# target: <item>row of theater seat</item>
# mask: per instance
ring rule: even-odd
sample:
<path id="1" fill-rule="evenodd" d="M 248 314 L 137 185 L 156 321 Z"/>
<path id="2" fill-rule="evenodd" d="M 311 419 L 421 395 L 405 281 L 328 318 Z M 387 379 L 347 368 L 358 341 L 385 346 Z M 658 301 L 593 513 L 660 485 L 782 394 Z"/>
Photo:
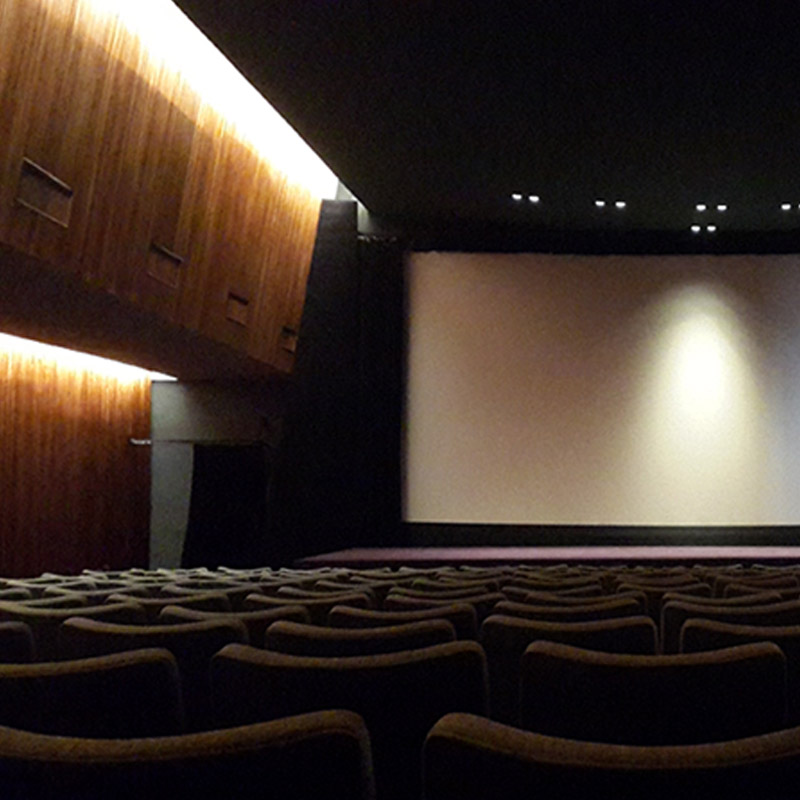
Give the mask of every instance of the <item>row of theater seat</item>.
<path id="1" fill-rule="evenodd" d="M 190 797 L 194 799 L 267 797 L 279 800 L 371 800 L 375 797 L 369 735 L 360 716 L 346 711 L 326 711 L 237 728 L 180 736 L 119 740 L 53 737 L 0 727 L 0 784 L 4 796 L 18 800 L 99 800 L 112 797 L 122 800 L 139 800 L 143 797 Z M 794 797 L 800 776 L 800 731 L 795 728 L 755 737 L 703 745 L 666 747 L 632 747 L 555 738 L 516 729 L 475 715 L 454 712 L 439 719 L 427 736 L 422 749 L 422 781 L 425 800 L 486 800 L 500 795 L 513 800 L 534 797 L 570 797 L 579 800 L 632 800 L 640 798 L 671 800 L 677 797 L 756 797 L 765 799 Z"/>
<path id="2" fill-rule="evenodd" d="M 487 716 L 512 725 L 513 738 L 525 728 L 540 741 L 553 737 L 649 747 L 768 736 L 797 720 L 798 660 L 787 643 L 799 634 L 782 625 L 783 647 L 768 634 L 738 646 L 693 654 L 660 653 L 658 626 L 678 610 L 691 612 L 681 624 L 685 634 L 706 624 L 730 627 L 730 611 L 769 621 L 790 619 L 800 588 L 795 570 L 759 568 L 654 570 L 569 568 L 536 569 L 511 566 L 497 569 L 258 570 L 132 571 L 3 581 L 0 597 L 0 651 L 6 661 L 25 661 L 37 651 L 42 663 L 0 665 L 0 724 L 46 733 L 96 737 L 181 736 L 180 731 L 247 727 L 321 709 L 340 708 L 358 712 L 367 724 L 379 798 L 417 797 L 420 789 L 419 754 L 430 727 L 451 711 L 476 715 L 462 720 L 496 734 Z M 436 727 L 428 742 L 442 739 Z"/>
<path id="3" fill-rule="evenodd" d="M 488 653 L 493 695 L 502 695 L 504 682 L 512 696 L 516 693 L 516 671 L 526 645 L 538 637 L 595 649 L 644 654 L 680 652 L 680 632 L 685 626 L 691 635 L 686 650 L 703 649 L 707 622 L 791 624 L 781 632 L 784 648 L 793 655 L 800 602 L 784 597 L 797 589 L 796 577 L 787 570 L 731 571 L 709 580 L 708 570 L 657 574 L 638 571 L 591 571 L 578 574 L 524 571 L 452 572 L 361 573 L 341 571 L 324 573 L 286 573 L 266 576 L 264 572 L 197 576 L 162 586 L 150 578 L 149 591 L 158 585 L 161 596 L 142 597 L 142 581 L 122 595 L 95 588 L 87 591 L 106 592 L 106 601 L 123 601 L 80 611 L 82 616 L 140 622 L 141 604 L 149 621 L 199 620 L 237 608 L 236 617 L 247 625 L 249 642 L 261 647 L 266 626 L 276 618 L 253 609 L 274 610 L 280 618 L 351 627 L 407 623 L 441 616 L 453 623 L 458 638 L 478 638 L 478 621 L 482 621 L 480 639 Z M 76 612 L 66 609 L 4 609 L 0 602 L 0 612 L 42 627 L 45 621 L 58 622 Z M 308 655 L 344 654 L 358 652 L 330 639 L 313 643 L 316 650 L 300 650 Z M 38 635 L 44 658 L 58 657 L 55 635 L 47 636 L 43 629 Z M 751 594 L 716 598 L 708 594 L 746 586 L 752 580 Z M 64 598 L 65 588 L 48 586 L 54 602 L 75 601 L 75 597 Z M 762 587 L 766 583 L 784 585 L 767 594 Z M 659 638 L 653 615 L 661 618 L 662 634 Z M 723 631 L 728 637 L 745 635 L 740 631 Z M 179 601 L 183 610 L 164 606 Z M 495 705 L 510 706 L 501 697 Z M 756 631 L 747 641 L 759 641 Z"/>

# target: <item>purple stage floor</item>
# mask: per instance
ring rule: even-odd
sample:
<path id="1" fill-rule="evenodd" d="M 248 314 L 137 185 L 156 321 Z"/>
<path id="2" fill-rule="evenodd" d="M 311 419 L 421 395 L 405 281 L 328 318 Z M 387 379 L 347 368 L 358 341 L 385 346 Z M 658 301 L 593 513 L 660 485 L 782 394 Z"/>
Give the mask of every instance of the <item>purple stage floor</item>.
<path id="1" fill-rule="evenodd" d="M 305 568 L 332 566 L 362 568 L 381 566 L 439 566 L 451 564 L 494 565 L 511 563 L 540 564 L 566 563 L 606 564 L 645 563 L 651 564 L 742 563 L 800 564 L 800 547 L 782 546 L 633 546 L 537 547 L 510 546 L 506 547 L 465 547 L 354 548 L 307 557 L 296 561 L 295 566 Z"/>

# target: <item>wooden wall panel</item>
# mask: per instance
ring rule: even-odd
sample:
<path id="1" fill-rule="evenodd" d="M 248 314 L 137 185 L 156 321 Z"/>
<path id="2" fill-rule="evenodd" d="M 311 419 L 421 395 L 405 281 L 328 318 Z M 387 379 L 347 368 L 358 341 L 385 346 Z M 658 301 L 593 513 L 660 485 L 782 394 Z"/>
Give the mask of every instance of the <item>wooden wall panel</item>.
<path id="1" fill-rule="evenodd" d="M 14 199 L 16 195 L 26 136 L 36 74 L 35 65 L 45 39 L 43 16 L 35 3 L 1 2 L 0 7 L 0 144 L 0 240 L 8 242 L 12 214 L 15 210 Z"/>
<path id="2" fill-rule="evenodd" d="M 173 81 L 167 88 L 173 90 L 171 95 L 127 65 L 132 59 L 129 53 L 126 58 L 112 58 L 107 90 L 108 108 L 89 224 L 82 249 L 81 273 L 87 280 L 173 321 L 184 257 L 178 255 L 189 246 L 180 226 L 183 197 L 195 128 L 194 120 L 182 110 L 197 101 L 180 81 Z"/>
<path id="3" fill-rule="evenodd" d="M 290 372 L 294 363 L 294 350 L 299 332 L 313 247 L 319 218 L 319 211 L 310 204 L 296 201 L 276 204 L 271 207 L 266 226 L 269 236 L 269 246 L 266 252 L 266 263 L 261 275 L 260 305 L 257 312 L 256 327 L 262 338 L 252 346 L 251 355 L 272 364 L 282 371 Z"/>
<path id="4" fill-rule="evenodd" d="M 4 350 L 0 342 L 0 494 L 3 499 L 3 512 L 0 518 L 0 574 L 7 576 L 36 575 L 43 571 L 76 572 L 86 567 L 117 568 L 146 564 L 149 523 L 149 450 L 129 445 L 129 437 L 145 438 L 149 430 L 149 380 L 121 381 L 73 368 L 41 357 Z"/>
<path id="5" fill-rule="evenodd" d="M 196 128 L 194 120 L 186 111 L 194 112 L 199 101 L 184 85 L 178 85 L 172 102 L 164 136 L 159 148 L 159 157 L 154 185 L 154 200 L 151 205 L 147 241 L 147 253 L 145 263 L 136 270 L 132 300 L 172 321 L 176 321 L 180 287 L 185 278 L 191 233 L 190 216 L 185 207 L 186 199 L 185 192 Z"/>
<path id="6" fill-rule="evenodd" d="M 193 140 L 189 172 L 184 190 L 184 212 L 182 222 L 188 229 L 188 261 L 182 275 L 177 316 L 180 323 L 192 330 L 201 330 L 207 311 L 207 304 L 214 301 L 206 296 L 213 281 L 213 272 L 217 267 L 217 256 L 215 252 L 218 235 L 216 227 L 218 215 L 218 200 L 223 194 L 222 185 L 225 179 L 223 157 L 226 128 L 225 122 L 221 117 L 211 114 L 209 109 L 201 108 L 199 112 L 199 124 Z"/>
<path id="7" fill-rule="evenodd" d="M 35 4 L 39 10 L 35 23 L 37 30 L 33 83 L 29 88 L 32 94 L 23 135 L 23 154 L 70 188 L 73 193 L 68 225 L 60 225 L 16 203 L 12 206 L 7 241 L 13 246 L 63 269 L 76 270 L 85 228 L 88 223 L 96 166 L 102 146 L 102 121 L 106 116 L 104 85 L 109 60 L 107 36 L 111 33 L 81 0 L 63 0 L 56 4 Z"/>
<path id="8" fill-rule="evenodd" d="M 256 177 L 258 173 L 258 160 L 230 136 L 223 136 L 215 153 L 216 161 L 213 181 L 209 191 L 211 229 L 214 233 L 201 257 L 206 263 L 203 273 L 204 285 L 199 289 L 203 300 L 203 311 L 199 329 L 211 337 L 246 351 L 250 322 L 250 310 L 255 302 L 261 258 L 256 245 L 249 237 L 252 216 L 263 216 L 264 211 L 255 202 L 258 192 Z M 231 314 L 230 303 L 241 305 L 242 314 Z"/>
<path id="9" fill-rule="evenodd" d="M 283 372 L 292 370 L 294 333 L 298 329 L 321 201 L 295 184 L 204 98 L 202 87 L 190 85 L 179 64 L 166 64 L 150 52 L 140 38 L 94 0 L 4 0 L 0 6 L 0 240 L 61 270 L 75 272 L 94 288 L 101 288 L 168 321 L 219 342 Z M 25 156 L 67 185 L 72 193 L 68 226 L 56 224 L 15 202 Z"/>
<path id="10" fill-rule="evenodd" d="M 104 89 L 107 112 L 103 120 L 102 146 L 99 153 L 90 217 L 81 250 L 80 273 L 91 282 L 123 297 L 131 290 L 132 274 L 145 258 L 151 205 L 154 199 L 154 187 L 160 141 L 164 134 L 169 113 L 169 103 L 155 88 L 144 81 L 126 62 L 135 59 L 135 53 L 129 53 L 126 60 L 111 59 Z"/>
<path id="11" fill-rule="evenodd" d="M 178 317 L 183 324 L 229 344 L 285 372 L 292 371 L 294 345 L 299 328 L 319 214 L 319 202 L 297 187 L 244 143 L 231 136 L 222 119 L 211 119 L 199 127 L 203 131 L 196 135 L 185 204 L 195 208 L 193 246 L 185 272 Z M 248 300 L 248 322 L 245 327 L 230 320 L 225 311 L 229 292 Z"/>

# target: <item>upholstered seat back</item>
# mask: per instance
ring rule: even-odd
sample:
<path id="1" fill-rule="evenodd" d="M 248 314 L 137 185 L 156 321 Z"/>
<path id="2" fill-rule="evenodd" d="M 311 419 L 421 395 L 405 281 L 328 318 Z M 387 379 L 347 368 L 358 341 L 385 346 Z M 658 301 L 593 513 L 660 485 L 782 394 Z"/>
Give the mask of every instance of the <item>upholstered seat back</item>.
<path id="1" fill-rule="evenodd" d="M 439 721 L 427 738 L 423 755 L 425 800 L 482 800 L 500 795 L 506 800 L 530 800 L 534 798 L 569 798 L 573 800 L 674 800 L 682 798 L 758 798 L 762 800 L 782 800 L 795 796 L 800 780 L 800 729 L 789 729 L 756 737 L 702 745 L 636 747 L 562 739 L 524 731 L 472 715 L 452 714 Z"/>
<path id="2" fill-rule="evenodd" d="M 184 735 L 120 740 L 55 737 L 0 728 L 0 781 L 5 799 L 24 800 L 141 800 L 145 798 L 190 798 L 194 800 L 250 800 L 266 796 L 274 800 L 375 800 L 371 763 L 369 736 L 361 718 L 346 711 L 325 711 L 256 725 Z"/>
<path id="3" fill-rule="evenodd" d="M 371 735 L 379 796 L 387 800 L 399 800 L 420 796 L 418 760 L 426 733 L 439 717 L 451 710 L 462 709 L 481 714 L 486 712 L 486 671 L 483 651 L 476 642 L 454 642 L 431 647 L 391 654 L 341 658 L 299 657 L 238 645 L 229 645 L 213 658 L 212 679 L 218 724 L 223 726 L 265 720 L 331 706 L 355 711 L 364 718 Z"/>
<path id="4" fill-rule="evenodd" d="M 376 628 L 352 629 L 316 626 L 286 621 L 275 622 L 267 629 L 264 645 L 266 649 L 289 654 L 311 656 L 336 657 L 356 656 L 398 652 L 406 650 L 423 648 L 456 640 L 455 631 L 451 623 L 445 620 L 437 619 Z"/>
<path id="5" fill-rule="evenodd" d="M 738 738 L 777 730 L 786 726 L 786 659 L 778 646 L 765 642 L 688 655 L 657 656 L 602 653 L 539 640 L 527 647 L 522 659 L 520 689 L 520 726 L 526 729 L 554 736 L 598 742 L 643 745 L 692 744 Z"/>

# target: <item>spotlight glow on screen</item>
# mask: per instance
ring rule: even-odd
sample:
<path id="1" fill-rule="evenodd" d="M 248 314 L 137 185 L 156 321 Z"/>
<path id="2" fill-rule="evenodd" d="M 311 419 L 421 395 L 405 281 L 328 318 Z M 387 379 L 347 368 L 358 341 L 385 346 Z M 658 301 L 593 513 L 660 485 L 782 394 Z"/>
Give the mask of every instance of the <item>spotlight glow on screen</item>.
<path id="1" fill-rule="evenodd" d="M 665 337 L 663 359 L 664 381 L 678 412 L 684 417 L 705 420 L 712 419 L 722 411 L 725 400 L 735 388 L 740 358 L 731 334 L 735 320 L 731 320 L 729 310 L 708 290 L 694 289 L 688 291 L 671 304 L 672 320 Z"/>
<path id="2" fill-rule="evenodd" d="M 652 321 L 652 333 L 638 373 L 642 376 L 637 413 L 632 415 L 630 429 L 633 433 L 628 462 L 637 466 L 628 475 L 633 495 L 646 499 L 649 507 L 658 510 L 659 518 L 672 522 L 686 518 L 711 524 L 719 518 L 738 523 L 764 511 L 764 402 L 757 377 L 758 359 L 745 322 L 719 284 L 689 284 L 659 298 L 646 310 Z"/>

